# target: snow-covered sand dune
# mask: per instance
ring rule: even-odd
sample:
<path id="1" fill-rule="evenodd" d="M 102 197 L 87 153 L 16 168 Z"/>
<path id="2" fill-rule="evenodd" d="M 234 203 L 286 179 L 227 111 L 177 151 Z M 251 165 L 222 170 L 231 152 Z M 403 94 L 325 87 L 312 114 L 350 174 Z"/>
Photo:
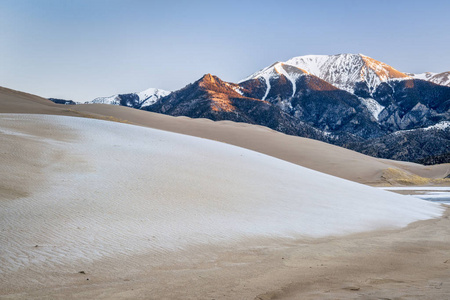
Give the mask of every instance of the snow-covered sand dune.
<path id="1" fill-rule="evenodd" d="M 415 221 L 441 216 L 443 209 L 440 205 L 346 181 L 255 152 L 218 142 L 136 126 L 91 119 L 43 115 L 24 115 L 2 114 L 0 118 L 1 151 L 3 155 L 0 170 L 2 178 L 6 178 L 2 186 L 4 198 L 0 202 L 0 271 L 5 273 L 35 264 L 52 266 L 80 260 L 89 261 L 107 256 L 136 254 L 151 251 L 160 252 L 171 251 L 194 245 L 224 245 L 255 237 L 284 238 L 321 237 L 380 229 L 399 228 Z M 8 193 L 15 189 L 20 191 Z"/>

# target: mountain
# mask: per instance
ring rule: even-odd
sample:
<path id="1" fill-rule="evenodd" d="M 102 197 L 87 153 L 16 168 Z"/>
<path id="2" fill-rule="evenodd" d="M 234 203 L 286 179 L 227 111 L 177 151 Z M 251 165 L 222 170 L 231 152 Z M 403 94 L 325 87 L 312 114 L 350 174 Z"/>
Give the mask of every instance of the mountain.
<path id="1" fill-rule="evenodd" d="M 206 74 L 199 80 L 165 97 L 160 98 L 156 103 L 146 108 L 146 110 L 175 116 L 187 116 L 193 118 L 207 118 L 215 121 L 226 120 L 262 125 L 287 134 L 296 135 L 313 138 L 320 140 L 326 139 L 323 133 L 298 119 L 293 117 L 274 105 L 267 101 L 253 97 L 247 96 L 249 90 L 239 85 L 222 81 L 221 79 L 210 74 Z"/>
<path id="2" fill-rule="evenodd" d="M 417 161 L 430 158 L 426 161 L 441 161 L 448 156 L 450 141 L 447 129 L 438 127 L 434 130 L 426 130 L 450 120 L 450 86 L 446 86 L 450 72 L 415 74 L 404 73 L 382 62 L 361 54 L 340 54 L 336 55 L 311 55 L 295 57 L 284 62 L 277 62 L 251 75 L 237 83 L 226 82 L 208 73 L 195 82 L 171 93 L 152 89 L 147 92 L 118 95 L 94 99 L 93 103 L 106 103 L 117 104 L 174 116 L 185 116 L 193 118 L 205 118 L 213 120 L 228 120 L 260 125 L 288 134 L 316 139 L 378 157 L 412 161 Z"/>
<path id="3" fill-rule="evenodd" d="M 384 63 L 378 61 L 362 54 L 340 54 L 336 55 L 311 55 L 295 57 L 288 60 L 286 64 L 300 68 L 311 74 L 316 76 L 339 88 L 355 94 L 364 96 L 369 95 L 383 82 L 391 80 L 401 80 L 409 77 L 409 76 Z"/>
<path id="4" fill-rule="evenodd" d="M 378 157 L 406 160 L 418 160 L 439 155 L 439 161 L 446 157 L 444 149 L 448 149 L 450 139 L 448 135 L 442 136 L 441 130 L 433 131 L 420 130 L 450 120 L 450 88 L 433 82 L 445 83 L 446 76 L 449 72 L 437 74 L 428 73 L 422 76 L 403 73 L 388 65 L 361 54 L 340 54 L 331 56 L 323 55 L 312 55 L 295 57 L 285 62 L 278 62 L 255 73 L 240 82 L 242 87 L 250 87 L 253 93 L 245 95 L 266 100 L 292 115 L 328 134 L 329 142 Z M 398 145 L 404 148 L 399 152 Z M 421 138 L 428 143 L 420 142 Z"/>
<path id="5" fill-rule="evenodd" d="M 450 122 L 446 121 L 428 127 L 409 130 L 402 130 L 360 143 L 349 145 L 348 148 L 355 150 L 364 154 L 376 157 L 392 159 L 397 160 L 418 162 L 423 164 L 450 163 Z"/>
<path id="6" fill-rule="evenodd" d="M 291 116 L 304 122 L 328 134 L 332 133 L 336 137 L 342 142 L 342 136 L 353 139 L 374 137 L 382 134 L 381 129 L 364 103 L 356 96 L 346 91 L 339 89 L 327 82 L 299 68 L 282 63 L 277 63 L 256 73 L 247 79 L 240 82 L 241 90 L 244 96 L 258 98 L 263 95 L 261 99 L 274 105 Z"/>
<path id="7" fill-rule="evenodd" d="M 394 132 L 398 130 L 404 130 L 428 127 L 444 121 L 450 120 L 450 87 L 438 85 L 428 81 L 413 79 L 398 81 L 387 83 L 382 83 L 374 93 L 373 97 L 383 108 L 378 117 L 380 125 L 388 132 Z"/>
<path id="8" fill-rule="evenodd" d="M 437 73 L 427 72 L 419 74 L 407 74 L 414 78 L 429 81 L 433 83 L 445 86 L 450 86 L 450 71 L 448 72 Z"/>
<path id="9" fill-rule="evenodd" d="M 99 97 L 85 103 L 96 103 L 118 105 L 132 107 L 137 109 L 141 109 L 153 104 L 162 97 L 167 96 L 171 92 L 160 89 L 150 88 L 144 91 L 136 93 L 120 94 L 113 95 L 108 97 Z"/>

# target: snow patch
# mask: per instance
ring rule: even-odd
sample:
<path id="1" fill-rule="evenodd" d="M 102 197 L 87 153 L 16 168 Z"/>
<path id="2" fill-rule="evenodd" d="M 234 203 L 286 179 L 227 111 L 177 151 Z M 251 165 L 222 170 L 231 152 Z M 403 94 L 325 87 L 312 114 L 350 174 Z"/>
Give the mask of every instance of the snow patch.
<path id="1" fill-rule="evenodd" d="M 105 104 L 116 105 L 120 105 L 120 99 L 118 94 L 115 95 L 107 97 L 100 97 L 96 98 L 91 101 L 85 102 L 86 103 L 90 103 Z"/>
<path id="2" fill-rule="evenodd" d="M 450 121 L 444 121 L 437 123 L 437 124 L 422 128 L 417 128 L 405 130 L 399 130 L 392 133 L 389 135 L 399 135 L 406 132 L 409 132 L 417 130 L 422 130 L 426 131 L 431 130 L 445 130 L 450 127 Z"/>
<path id="3" fill-rule="evenodd" d="M 141 106 L 147 106 L 153 104 L 158 100 L 163 97 L 168 95 L 172 92 L 154 88 L 149 88 L 149 89 L 136 93 L 129 93 L 131 94 L 135 94 L 138 96 Z M 106 97 L 98 97 L 91 101 L 85 102 L 86 103 L 96 103 L 116 105 L 120 105 L 120 96 L 121 95 L 117 94 L 112 96 Z"/>
<path id="4" fill-rule="evenodd" d="M 157 100 L 170 94 L 172 92 L 168 91 L 154 88 L 150 88 L 146 90 L 138 93 L 137 94 L 137 95 L 142 103 L 141 107 L 142 106 L 148 106 L 154 104 Z"/>
<path id="5" fill-rule="evenodd" d="M 243 93 L 239 87 L 234 86 L 233 88 L 232 86 L 232 89 L 242 96 L 243 96 Z"/>
<path id="6" fill-rule="evenodd" d="M 415 74 L 407 74 L 409 75 L 413 78 L 415 79 L 428 80 L 432 77 L 438 73 L 426 72 L 425 73 Z"/>
<path id="7" fill-rule="evenodd" d="M 295 74 L 290 74 L 284 69 L 283 64 L 279 63 L 274 66 L 274 67 L 277 72 L 282 74 L 283 75 L 291 82 L 292 86 L 292 93 L 291 97 L 295 97 L 294 96 L 296 92 L 296 80 L 302 75 L 297 73 Z"/>
<path id="8" fill-rule="evenodd" d="M 380 104 L 375 100 L 371 98 L 364 98 L 358 97 L 362 103 L 366 106 L 369 111 L 374 117 L 378 122 L 380 112 L 385 108 L 385 107 Z"/>
<path id="9" fill-rule="evenodd" d="M 308 71 L 303 70 L 291 65 L 288 66 L 296 69 L 290 71 L 286 70 L 286 64 L 278 62 L 257 72 L 238 82 L 241 83 L 253 79 L 258 79 L 262 78 L 265 80 L 267 87 L 265 94 L 262 100 L 266 99 L 269 93 L 271 85 L 270 84 L 270 80 L 279 78 L 281 74 L 286 77 L 290 81 L 292 85 L 292 92 L 291 97 L 295 96 L 296 90 L 296 81 L 299 77 L 304 75 Z"/>
<path id="10" fill-rule="evenodd" d="M 440 130 L 444 130 L 450 127 L 450 121 L 443 121 L 431 126 L 423 129 L 425 130 L 430 130 L 435 129 Z"/>

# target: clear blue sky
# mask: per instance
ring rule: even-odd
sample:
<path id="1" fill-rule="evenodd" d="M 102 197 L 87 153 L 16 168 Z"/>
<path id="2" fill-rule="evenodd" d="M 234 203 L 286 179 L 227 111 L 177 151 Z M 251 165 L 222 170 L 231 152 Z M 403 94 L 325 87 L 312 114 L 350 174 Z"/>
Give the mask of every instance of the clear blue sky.
<path id="1" fill-rule="evenodd" d="M 417 0 L 367 1 L 290 1 L 284 0 L 272 1 L 208 1 L 78 0 L 0 0 L 0 85 L 48 97 L 57 97 L 79 101 L 91 100 L 96 97 L 143 90 L 152 87 L 170 90 L 176 90 L 196 80 L 206 73 L 212 73 L 227 81 L 237 81 L 276 61 L 283 61 L 295 56 L 315 54 L 363 53 L 405 72 L 450 71 L 450 1 Z"/>

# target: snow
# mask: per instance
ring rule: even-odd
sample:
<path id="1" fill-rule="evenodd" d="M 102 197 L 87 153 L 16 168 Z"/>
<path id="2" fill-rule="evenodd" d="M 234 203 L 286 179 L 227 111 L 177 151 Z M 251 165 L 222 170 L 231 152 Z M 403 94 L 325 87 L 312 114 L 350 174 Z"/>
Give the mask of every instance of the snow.
<path id="1" fill-rule="evenodd" d="M 88 103 L 92 103 L 107 104 L 116 105 L 120 105 L 120 99 L 118 94 L 115 95 L 107 97 L 100 97 L 96 98 L 91 101 L 85 102 Z"/>
<path id="2" fill-rule="evenodd" d="M 240 81 L 238 82 L 241 83 L 251 79 L 260 79 L 261 81 L 261 78 L 265 81 L 266 85 L 266 89 L 265 94 L 262 98 L 263 101 L 266 100 L 271 88 L 270 80 L 271 78 L 275 78 L 279 76 L 279 73 L 275 71 L 274 66 L 277 64 L 274 64 L 261 70 L 256 72 L 255 73 Z"/>
<path id="3" fill-rule="evenodd" d="M 307 71 L 313 75 L 320 77 L 319 75 L 322 73 L 322 66 L 326 63 L 329 58 L 329 55 L 304 55 L 306 56 L 301 56 L 292 58 L 285 62 L 287 64 L 299 67 L 299 68 L 307 70 Z"/>
<path id="4" fill-rule="evenodd" d="M 450 72 L 444 72 L 435 75 L 428 80 L 430 81 L 437 84 L 450 87 Z"/>
<path id="5" fill-rule="evenodd" d="M 365 82 L 368 86 L 370 91 L 374 91 L 378 85 L 391 79 L 404 78 L 409 78 L 408 76 L 381 62 L 374 60 L 369 57 L 362 54 L 340 54 L 336 55 L 310 55 L 295 57 L 290 59 L 285 62 L 277 64 L 292 66 L 298 68 L 318 77 L 339 88 L 347 91 L 353 93 L 356 82 Z M 240 82 L 250 79 L 259 77 L 262 73 L 267 71 L 271 66 L 257 72 Z"/>
<path id="6" fill-rule="evenodd" d="M 273 67 L 275 64 L 272 65 L 267 67 L 256 72 L 240 81 L 237 83 L 241 83 L 244 82 L 248 80 L 255 79 L 269 75 L 269 73 L 277 74 L 273 72 Z"/>
<path id="7" fill-rule="evenodd" d="M 430 130 L 435 129 L 440 130 L 444 130 L 450 127 L 450 121 L 443 121 L 431 126 L 423 129 L 425 130 Z"/>
<path id="8" fill-rule="evenodd" d="M 169 93 L 170 95 L 170 91 L 167 91 L 159 89 L 154 88 L 150 88 L 148 89 L 143 91 L 136 94 L 138 95 L 140 100 L 144 100 L 152 96 L 163 97 L 168 95 Z"/>
<path id="9" fill-rule="evenodd" d="M 411 76 L 415 79 L 419 79 L 432 82 L 436 84 L 442 85 L 445 86 L 450 86 L 450 72 L 435 73 L 431 72 L 424 72 L 426 73 L 414 74 L 408 74 Z"/>
<path id="10" fill-rule="evenodd" d="M 146 106 L 150 105 L 154 103 L 161 98 L 166 96 L 170 94 L 172 92 L 154 88 L 150 88 L 141 92 L 137 93 L 139 100 L 145 103 L 141 106 Z"/>
<path id="11" fill-rule="evenodd" d="M 271 88 L 270 81 L 271 76 L 269 74 L 265 73 L 264 73 L 260 75 L 262 76 L 261 77 L 265 80 L 266 85 L 266 89 L 265 94 L 262 99 L 263 101 L 266 100 L 267 97 Z"/>
<path id="12" fill-rule="evenodd" d="M 393 135 L 399 135 L 403 133 L 409 132 L 417 130 L 426 130 L 424 131 L 433 130 L 444 130 L 450 127 L 450 121 L 443 121 L 433 125 L 423 128 L 419 128 L 404 130 L 399 130 L 392 133 L 390 134 Z"/>
<path id="13" fill-rule="evenodd" d="M 1 114 L 0 121 L 1 134 L 26 142 L 39 143 L 40 147 L 27 152 L 29 147 L 20 147 L 14 155 L 34 159 L 34 166 L 43 166 L 38 177 L 45 181 L 29 195 L 17 199 L 0 201 L 0 257 L 1 273 L 32 265 L 62 265 L 79 261 L 90 261 L 112 256 L 137 254 L 147 252 L 163 253 L 197 245 L 233 245 L 244 239 L 255 238 L 297 239 L 304 237 L 315 238 L 381 229 L 401 228 L 415 221 L 438 217 L 444 212 L 440 205 L 358 184 L 311 170 L 249 150 L 209 140 L 126 124 L 90 119 L 44 115 L 23 115 Z M 58 159 L 39 161 L 40 153 L 58 153 Z M 31 130 L 38 125 L 46 128 L 45 132 Z M 3 167 L 10 171 L 14 164 L 13 160 Z M 21 135 L 25 130 L 29 137 Z"/>
<path id="14" fill-rule="evenodd" d="M 140 102 L 141 102 L 141 106 L 146 106 L 150 105 L 154 103 L 161 98 L 171 93 L 170 91 L 167 91 L 159 89 L 154 88 L 150 88 L 141 92 L 135 93 L 138 97 Z M 120 101 L 119 94 L 117 94 L 112 96 L 106 97 L 99 97 L 94 99 L 94 100 L 86 102 L 87 103 L 98 103 L 105 104 L 120 105 Z"/>
<path id="15" fill-rule="evenodd" d="M 302 75 L 298 73 L 290 75 L 283 67 L 283 63 L 279 63 L 275 65 L 274 68 L 277 72 L 283 75 L 291 82 L 293 89 L 291 97 L 295 97 L 294 96 L 296 92 L 296 80 Z"/>
<path id="16" fill-rule="evenodd" d="M 242 96 L 243 94 L 243 93 L 239 87 L 234 86 L 233 88 L 232 86 L 232 89 Z"/>
<path id="17" fill-rule="evenodd" d="M 380 114 L 385 107 L 380 104 L 375 100 L 371 98 L 364 98 L 358 97 L 363 104 L 367 107 L 369 111 L 374 117 L 378 122 L 379 113 Z"/>
<path id="18" fill-rule="evenodd" d="M 425 73 L 415 74 L 411 74 L 409 75 L 415 79 L 428 80 L 432 77 L 438 73 L 426 72 Z"/>
<path id="19" fill-rule="evenodd" d="M 420 199 L 439 203 L 446 204 L 450 204 L 450 187 L 386 187 L 385 190 L 409 191 L 411 191 L 412 196 Z"/>
<path id="20" fill-rule="evenodd" d="M 258 71 L 244 79 L 238 82 L 240 83 L 244 82 L 248 80 L 253 79 L 263 78 L 267 86 L 265 94 L 262 100 L 266 99 L 270 91 L 271 86 L 269 80 L 278 78 L 281 75 L 285 76 L 292 84 L 293 89 L 291 97 L 295 96 L 296 90 L 296 81 L 298 78 L 306 73 L 306 71 L 295 67 L 298 70 L 295 72 L 288 72 L 285 68 L 285 64 L 278 62 L 259 71 Z M 293 67 L 295 66 L 290 66 Z"/>
<path id="21" fill-rule="evenodd" d="M 342 54 L 338 55 L 310 55 L 295 57 L 287 61 L 285 63 L 303 69 L 316 76 L 341 89 L 351 92 L 353 92 L 355 82 L 360 81 L 360 77 L 362 61 L 359 55 L 353 54 Z"/>

